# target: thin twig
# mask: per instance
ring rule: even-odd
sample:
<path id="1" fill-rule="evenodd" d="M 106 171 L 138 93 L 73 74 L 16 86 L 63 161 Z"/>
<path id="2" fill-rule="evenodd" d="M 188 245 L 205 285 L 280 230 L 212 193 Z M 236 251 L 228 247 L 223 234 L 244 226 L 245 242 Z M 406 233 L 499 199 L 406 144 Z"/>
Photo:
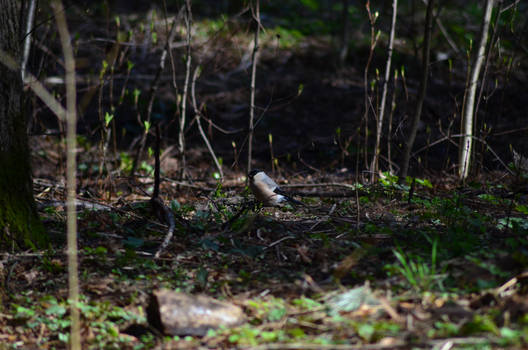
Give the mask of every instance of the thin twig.
<path id="1" fill-rule="evenodd" d="M 451 48 L 452 48 L 457 55 L 460 51 L 456 44 L 447 31 L 445 27 L 439 17 L 439 13 L 433 13 L 434 17 L 435 17 L 435 21 L 442 34 Z M 426 6 L 427 4 L 427 0 L 422 0 L 422 1 Z"/>
<path id="2" fill-rule="evenodd" d="M 200 185 L 193 184 L 186 182 L 176 180 L 166 177 L 162 177 L 163 179 L 164 180 L 172 183 L 177 185 L 178 186 L 186 187 L 190 188 L 195 189 L 206 191 L 212 191 L 215 189 L 213 188 Z"/>
<path id="3" fill-rule="evenodd" d="M 497 36 L 499 23 L 502 7 L 503 1 L 498 1 L 499 5 L 495 19 L 494 23 L 493 28 L 492 36 L 487 51 L 484 65 L 484 69 L 480 85 L 481 85 L 476 103 L 475 112 L 474 111 L 475 119 L 475 123 L 478 116 L 479 107 L 482 100 L 482 96 L 485 89 L 486 82 L 490 59 L 492 50 Z"/>
<path id="4" fill-rule="evenodd" d="M 400 183 L 405 183 L 408 172 L 412 149 L 413 148 L 421 117 L 423 104 L 426 95 L 429 71 L 432 28 L 432 24 L 434 4 L 435 0 L 429 0 L 427 5 L 425 26 L 424 33 L 424 41 L 422 55 L 422 67 L 419 91 L 416 104 L 409 135 L 407 136 L 407 140 L 405 146 L 402 164 L 400 169 L 401 171 L 399 178 Z"/>
<path id="5" fill-rule="evenodd" d="M 190 78 L 192 57 L 191 54 L 191 37 L 192 19 L 191 4 L 190 0 L 185 0 L 185 12 L 186 36 L 186 64 L 185 77 L 182 96 L 181 107 L 181 111 L 179 123 L 178 145 L 180 155 L 180 177 L 183 178 L 185 171 L 185 128 L 187 104 L 189 82 Z"/>
<path id="6" fill-rule="evenodd" d="M 307 184 L 288 184 L 280 185 L 281 188 L 289 188 L 308 187 L 341 187 L 353 190 L 356 190 L 359 186 L 342 183 L 337 183 L 331 182 L 333 183 L 327 183 Z"/>
<path id="7" fill-rule="evenodd" d="M 387 49 L 387 58 L 382 90 L 382 97 L 377 120 L 376 141 L 373 158 L 370 169 L 372 172 L 371 179 L 371 183 L 374 183 L 379 167 L 379 158 L 381 150 L 381 145 L 380 145 L 384 119 L 386 102 L 387 97 L 388 83 L 390 78 L 390 74 L 394 40 L 397 14 L 397 6 L 398 2 L 397 0 L 393 0 L 393 9 L 389 41 Z"/>
<path id="8" fill-rule="evenodd" d="M 172 238 L 175 228 L 175 219 L 174 215 L 170 209 L 166 206 L 160 198 L 153 198 L 151 202 L 154 208 L 158 215 L 162 217 L 169 226 L 167 233 L 162 243 L 156 252 L 154 256 L 155 260 L 159 258 L 161 253 L 166 249 Z"/>
<path id="9" fill-rule="evenodd" d="M 451 138 L 460 138 L 468 136 L 464 134 L 454 134 L 456 135 L 451 135 L 445 136 L 433 142 L 428 145 L 423 147 L 416 151 L 412 154 L 412 157 L 414 157 L 419 153 L 437 144 L 447 140 L 451 142 L 452 142 Z M 514 173 L 513 172 L 498 155 L 485 140 L 482 139 L 475 136 L 469 136 L 474 140 L 475 140 L 484 144 L 487 148 L 503 166 L 508 172 L 513 175 Z"/>
<path id="10" fill-rule="evenodd" d="M 259 0 L 255 0 L 254 4 L 251 8 L 253 18 L 256 23 L 256 26 L 254 38 L 254 44 L 252 56 L 252 70 L 251 74 L 250 97 L 250 110 L 249 121 L 248 144 L 248 155 L 247 172 L 251 171 L 252 152 L 252 148 L 254 128 L 255 102 L 256 78 L 256 67 L 258 63 L 259 53 L 259 37 L 261 24 L 260 21 L 260 7 Z"/>
<path id="11" fill-rule="evenodd" d="M 296 239 L 295 238 L 294 236 L 286 236 L 278 240 L 273 242 L 266 247 L 265 250 L 273 247 L 286 240 L 292 239 Z"/>
<path id="12" fill-rule="evenodd" d="M 146 113 L 146 117 L 144 123 L 150 123 L 153 104 L 159 86 L 161 74 L 164 70 L 170 45 L 170 42 L 174 39 L 175 33 L 176 22 L 174 21 L 167 37 L 167 40 L 163 51 L 160 57 L 160 59 L 157 72 L 151 86 L 149 96 Z M 135 173 L 140 158 L 143 153 L 146 142 L 148 132 L 149 131 L 145 129 L 145 131 L 142 135 L 139 148 L 134 159 L 133 166 L 132 165 L 131 176 Z M 146 125 L 141 125 L 144 129 Z"/>
<path id="13" fill-rule="evenodd" d="M 62 121 L 66 120 L 66 111 L 63 106 L 59 103 L 51 93 L 49 93 L 42 83 L 34 76 L 30 73 L 26 71 L 26 80 L 28 85 L 33 91 L 58 118 Z M 17 62 L 8 54 L 4 51 L 0 49 L 0 62 L 9 69 L 17 72 L 20 68 Z"/>
<path id="14" fill-rule="evenodd" d="M 489 136 L 500 136 L 509 134 L 514 133 L 526 131 L 528 131 L 528 127 L 523 127 L 525 128 L 520 128 L 516 129 L 508 130 L 495 133 Z"/>
<path id="15" fill-rule="evenodd" d="M 208 149 L 210 154 L 212 157 L 219 172 L 221 181 L 223 181 L 224 176 L 222 168 L 208 139 L 202 127 L 200 119 L 201 119 L 201 113 L 198 108 L 196 100 L 195 89 L 196 81 L 199 75 L 201 70 L 200 66 L 197 66 L 194 71 L 192 79 L 191 88 L 191 98 L 194 111 L 195 115 L 195 119 L 201 136 Z"/>
<path id="16" fill-rule="evenodd" d="M 36 6 L 36 0 L 30 0 L 27 18 L 26 28 L 24 41 L 23 56 L 21 66 L 21 73 L 22 81 L 24 82 L 26 75 L 26 67 L 29 56 L 31 44 L 32 31 L 32 27 L 33 23 L 35 10 Z"/>
<path id="17" fill-rule="evenodd" d="M 379 31 L 376 35 L 374 26 L 377 18 L 377 14 L 372 14 L 370 7 L 370 1 L 367 1 L 365 5 L 367 12 L 369 20 L 370 28 L 370 42 L 369 55 L 364 69 L 363 76 L 364 100 L 364 112 L 362 120 L 365 124 L 364 149 L 365 166 L 368 167 L 368 118 L 370 107 L 370 97 L 368 93 L 368 73 L 373 56 L 375 48 L 377 44 L 380 35 Z"/>

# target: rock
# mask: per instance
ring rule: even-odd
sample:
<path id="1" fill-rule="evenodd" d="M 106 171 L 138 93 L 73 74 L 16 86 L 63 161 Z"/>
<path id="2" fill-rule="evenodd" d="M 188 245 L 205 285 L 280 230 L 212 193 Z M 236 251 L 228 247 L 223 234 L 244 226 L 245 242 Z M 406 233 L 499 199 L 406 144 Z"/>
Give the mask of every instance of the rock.
<path id="1" fill-rule="evenodd" d="M 161 289 L 153 292 L 150 298 L 149 304 L 147 308 L 147 318 L 150 325 L 166 335 L 175 336 L 192 335 L 201 336 L 205 335 L 209 329 L 215 329 L 221 326 L 232 327 L 239 325 L 245 321 L 245 316 L 241 308 L 233 304 L 201 295 L 197 296 L 174 292 L 166 289 Z"/>

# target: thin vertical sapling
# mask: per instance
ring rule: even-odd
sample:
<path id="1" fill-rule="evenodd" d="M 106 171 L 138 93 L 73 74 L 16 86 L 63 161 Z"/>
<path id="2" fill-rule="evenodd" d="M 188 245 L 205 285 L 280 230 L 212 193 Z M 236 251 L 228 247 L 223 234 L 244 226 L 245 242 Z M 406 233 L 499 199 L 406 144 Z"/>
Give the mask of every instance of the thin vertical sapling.
<path id="1" fill-rule="evenodd" d="M 185 0 L 185 14 L 186 38 L 186 49 L 185 64 L 186 62 L 185 77 L 181 101 L 181 111 L 179 123 L 178 146 L 180 161 L 180 177 L 184 178 L 186 164 L 185 157 L 185 130 L 188 92 L 191 70 L 191 62 L 192 58 L 191 53 L 191 39 L 192 19 L 191 0 Z"/>
<path id="2" fill-rule="evenodd" d="M 195 119 L 201 136 L 205 143 L 208 150 L 212 157 L 219 172 L 220 178 L 222 181 L 224 176 L 221 164 L 216 156 L 214 151 L 205 133 L 201 124 L 201 118 L 202 114 L 200 110 L 197 105 L 196 98 L 195 89 L 196 81 L 201 71 L 201 67 L 197 66 L 194 71 L 192 80 L 191 89 L 191 98 L 194 111 L 195 115 Z"/>
<path id="3" fill-rule="evenodd" d="M 173 41 L 175 34 L 176 21 L 174 21 L 167 36 L 167 40 L 163 51 L 161 55 L 157 71 L 149 92 L 149 96 L 146 109 L 145 116 L 145 121 L 138 120 L 143 128 L 144 126 L 145 132 L 141 135 L 140 145 L 136 154 L 134 160 L 132 168 L 130 175 L 134 174 L 137 168 L 139 161 L 144 150 L 148 133 L 149 126 L 152 125 L 151 121 L 151 117 L 153 105 L 156 94 L 159 87 L 161 75 L 164 70 L 167 58 L 168 52 L 170 49 L 170 43 Z M 140 119 L 139 113 L 137 118 Z"/>
<path id="4" fill-rule="evenodd" d="M 396 24 L 398 0 L 393 0 L 392 9 L 393 7 L 391 26 L 387 51 L 387 59 L 383 83 L 381 104 L 379 108 L 379 113 L 377 117 L 376 142 L 373 160 L 370 168 L 371 174 L 371 183 L 373 183 L 379 167 L 379 163 L 381 135 L 382 134 L 384 117 L 388 86 L 388 82 L 390 78 L 390 74 L 395 30 Z"/>
<path id="5" fill-rule="evenodd" d="M 399 177 L 399 182 L 404 183 L 407 177 L 412 148 L 413 148 L 421 116 L 423 104 L 427 90 L 428 76 L 429 72 L 430 54 L 432 28 L 433 12 L 435 0 L 429 0 L 427 5 L 424 34 L 424 41 L 422 55 L 422 69 L 419 89 L 419 93 L 417 98 L 415 110 L 410 128 L 410 132 L 405 147 Z"/>
<path id="6" fill-rule="evenodd" d="M 254 37 L 254 44 L 252 56 L 252 69 L 251 73 L 250 94 L 250 106 L 249 121 L 248 144 L 248 153 L 247 170 L 248 174 L 251 170 L 252 154 L 252 148 L 254 128 L 255 104 L 256 82 L 256 67 L 258 62 L 259 54 L 259 39 L 261 23 L 260 22 L 260 5 L 259 0 L 254 0 L 251 7 L 252 17 L 256 25 Z"/>
<path id="7" fill-rule="evenodd" d="M 367 12 L 369 20 L 370 28 L 370 41 L 369 54 L 364 70 L 363 82 L 364 88 L 364 112 L 362 122 L 365 128 L 364 141 L 364 156 L 365 164 L 368 168 L 368 136 L 369 132 L 368 127 L 368 118 L 370 107 L 370 99 L 368 87 L 368 73 L 373 56 L 375 47 L 376 47 L 380 34 L 379 30 L 376 34 L 374 25 L 378 17 L 378 12 L 372 13 L 370 7 L 370 1 L 367 1 L 365 5 Z"/>
<path id="8" fill-rule="evenodd" d="M 66 91 L 67 151 L 67 229 L 68 281 L 71 319 L 70 338 L 70 349 L 77 350 L 81 350 L 80 327 L 80 313 L 78 308 L 79 298 L 77 228 L 76 197 L 76 127 L 77 123 L 76 106 L 76 90 L 75 63 L 71 41 L 71 37 L 69 33 L 65 16 L 63 4 L 60 0 L 54 0 L 51 5 L 53 9 L 61 42 L 65 63 Z"/>
<path id="9" fill-rule="evenodd" d="M 471 68 L 470 79 L 466 89 L 467 98 L 463 107 L 462 124 L 462 131 L 463 137 L 460 144 L 459 167 L 459 178 L 464 181 L 469 174 L 471 156 L 472 156 L 473 137 L 474 133 L 473 129 L 474 119 L 476 118 L 475 107 L 475 98 L 478 81 L 485 55 L 485 51 L 488 40 L 489 25 L 491 20 L 491 16 L 494 5 L 494 0 L 486 0 L 486 5 L 481 26 L 480 38 L 473 64 Z"/>

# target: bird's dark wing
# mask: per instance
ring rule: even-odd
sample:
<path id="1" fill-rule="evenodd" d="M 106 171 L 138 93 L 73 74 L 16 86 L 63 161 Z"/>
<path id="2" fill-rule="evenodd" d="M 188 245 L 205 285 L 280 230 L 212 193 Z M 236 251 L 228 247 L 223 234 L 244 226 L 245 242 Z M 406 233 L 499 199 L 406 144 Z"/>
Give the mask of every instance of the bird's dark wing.
<path id="1" fill-rule="evenodd" d="M 292 198 L 289 194 L 278 187 L 276 187 L 274 191 L 274 192 L 283 196 L 289 201 L 293 203 L 298 205 L 302 205 L 304 206 L 305 204 L 299 201 Z"/>
<path id="2" fill-rule="evenodd" d="M 260 175 L 259 181 L 260 181 L 266 184 L 269 188 L 274 190 L 274 189 L 278 188 L 278 186 L 276 182 L 264 173 L 263 172 L 261 177 Z"/>

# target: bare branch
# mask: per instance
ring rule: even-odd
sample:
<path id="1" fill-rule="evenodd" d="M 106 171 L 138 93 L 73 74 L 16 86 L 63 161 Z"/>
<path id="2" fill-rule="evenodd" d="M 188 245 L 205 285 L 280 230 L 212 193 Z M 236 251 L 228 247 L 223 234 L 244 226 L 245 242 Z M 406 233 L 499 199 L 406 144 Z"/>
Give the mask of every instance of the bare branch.
<path id="1" fill-rule="evenodd" d="M 200 66 L 197 66 L 194 71 L 192 79 L 191 88 L 191 98 L 195 115 L 197 126 L 202 137 L 211 155 L 220 174 L 221 181 L 224 177 L 222 168 L 208 139 L 202 127 L 201 122 L 201 113 L 197 105 L 195 93 L 195 89 L 196 81 L 199 75 L 201 70 Z"/>
<path id="2" fill-rule="evenodd" d="M 28 85 L 33 91 L 60 120 L 63 121 L 66 119 L 66 111 L 63 107 L 44 86 L 37 78 L 30 73 L 26 71 L 26 80 Z M 4 65 L 9 69 L 17 72 L 20 68 L 10 55 L 0 49 L 0 62 Z"/>

